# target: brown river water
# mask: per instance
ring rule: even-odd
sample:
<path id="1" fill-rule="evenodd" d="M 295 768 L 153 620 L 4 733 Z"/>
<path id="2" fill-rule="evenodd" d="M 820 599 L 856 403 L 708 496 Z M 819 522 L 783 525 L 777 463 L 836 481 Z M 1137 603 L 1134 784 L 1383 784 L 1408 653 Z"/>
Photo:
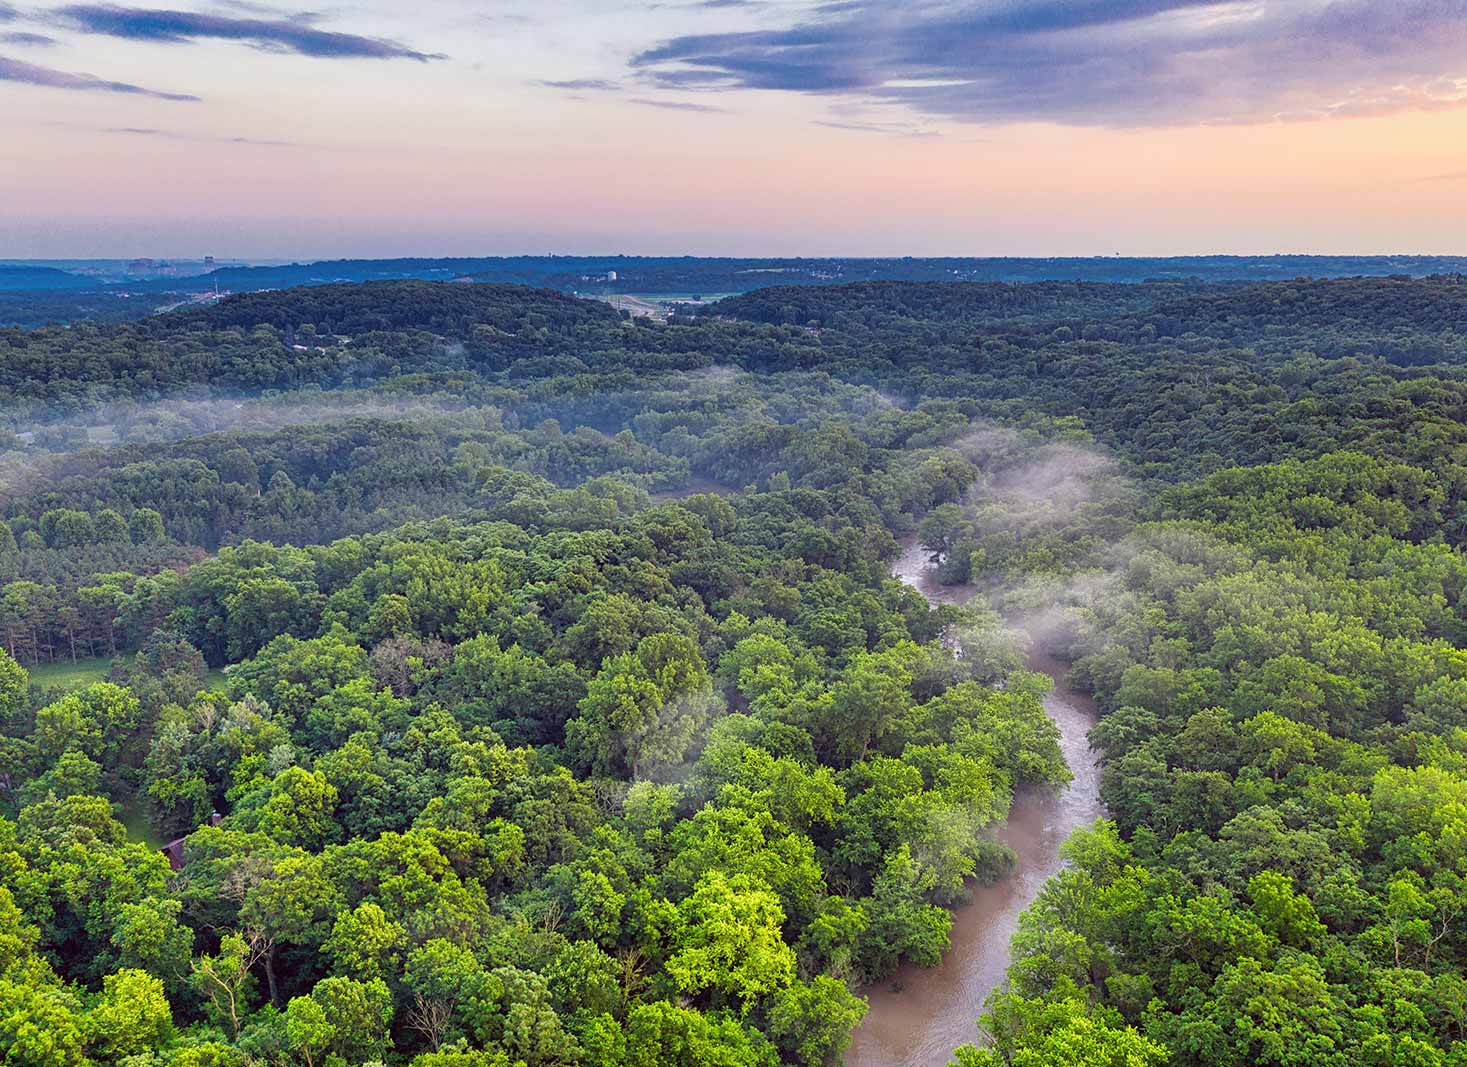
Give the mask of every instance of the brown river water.
<path id="1" fill-rule="evenodd" d="M 946 1067 L 956 1046 L 979 1040 L 975 1025 L 989 993 L 1003 982 L 1009 962 L 1009 945 L 1020 915 L 1060 867 L 1059 846 L 1073 830 L 1088 825 L 1105 813 L 1099 796 L 1100 768 L 1086 737 L 1097 716 L 1093 699 L 1064 685 L 1065 664 L 1036 648 L 1028 668 L 1054 678 L 1055 688 L 1044 704 L 1059 728 L 1061 749 L 1075 778 L 1064 789 L 1020 789 L 999 837 L 1017 853 L 1018 863 L 1011 873 L 993 886 L 976 886 L 970 900 L 955 907 L 950 949 L 939 966 L 930 969 L 905 965 L 892 977 L 863 991 L 870 1001 L 870 1012 L 855 1033 L 845 1060 L 846 1067 Z M 959 603 L 972 594 L 936 584 L 929 563 L 930 553 L 913 543 L 893 565 L 893 574 L 935 602 Z"/>

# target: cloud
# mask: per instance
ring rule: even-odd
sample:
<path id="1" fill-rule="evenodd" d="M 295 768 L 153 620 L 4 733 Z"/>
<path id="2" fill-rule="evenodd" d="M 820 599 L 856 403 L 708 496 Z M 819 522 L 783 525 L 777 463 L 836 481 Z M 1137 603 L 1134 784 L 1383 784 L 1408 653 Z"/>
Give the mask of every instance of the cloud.
<path id="1" fill-rule="evenodd" d="M 902 123 L 856 120 L 816 120 L 813 124 L 822 127 L 850 132 L 869 133 L 920 138 L 933 138 L 942 136 L 938 132 L 910 124 Z"/>
<path id="2" fill-rule="evenodd" d="M 711 105 L 680 101 L 662 100 L 647 98 L 634 98 L 629 102 L 642 106 L 670 110 L 701 113 L 726 113 L 726 109 Z"/>
<path id="3" fill-rule="evenodd" d="M 559 90 L 574 91 L 596 91 L 613 92 L 620 91 L 622 86 L 615 82 L 601 79 L 571 79 L 567 80 L 541 80 L 534 83 L 542 87 Z"/>
<path id="4" fill-rule="evenodd" d="M 80 31 L 128 39 L 170 44 L 189 43 L 203 39 L 240 41 L 268 51 L 287 52 L 319 58 L 411 59 L 424 62 L 445 57 L 421 52 L 394 41 L 318 29 L 312 25 L 313 15 L 274 19 L 233 17 L 181 11 L 132 8 L 110 5 L 77 4 L 61 8 L 56 14 L 69 26 Z"/>
<path id="5" fill-rule="evenodd" d="M 0 2 L 0 22 L 5 22 L 14 21 L 17 17 L 17 10 L 8 3 Z"/>
<path id="6" fill-rule="evenodd" d="M 295 143 L 286 141 L 257 139 L 245 137 L 211 136 L 153 128 L 125 127 L 107 127 L 99 131 L 103 133 L 180 141 L 216 143 L 270 147 L 298 147 Z"/>
<path id="7" fill-rule="evenodd" d="M 632 65 L 663 87 L 685 89 L 738 88 L 806 93 L 904 105 L 916 114 L 979 123 L 1034 122 L 1128 127 L 1275 121 L 1357 116 L 1467 106 L 1467 0 L 905 0 L 851 0 L 826 6 L 781 29 L 675 37 L 639 54 Z"/>
<path id="8" fill-rule="evenodd" d="M 0 44 L 7 44 L 23 46 L 51 46 L 57 43 L 55 39 L 41 34 L 26 32 L 0 33 Z"/>
<path id="9" fill-rule="evenodd" d="M 51 88 L 139 95 L 162 100 L 196 102 L 201 98 L 193 95 L 155 91 L 127 83 L 104 80 L 86 73 L 72 73 L 39 66 L 0 56 L 0 80 Z"/>

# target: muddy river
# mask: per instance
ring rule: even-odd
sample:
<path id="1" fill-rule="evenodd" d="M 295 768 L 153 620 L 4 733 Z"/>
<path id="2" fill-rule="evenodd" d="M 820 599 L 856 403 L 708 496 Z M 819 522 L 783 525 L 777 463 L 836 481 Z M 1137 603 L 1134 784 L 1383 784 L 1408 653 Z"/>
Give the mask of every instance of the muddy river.
<path id="1" fill-rule="evenodd" d="M 1059 847 L 1072 830 L 1087 825 L 1104 813 L 1099 796 L 1099 766 L 1086 738 L 1097 712 L 1090 696 L 1064 686 L 1064 664 L 1038 651 L 1031 658 L 1029 668 L 1053 677 L 1056 687 L 1044 706 L 1059 728 L 1061 748 L 1075 778 L 1064 790 L 1032 789 L 1019 791 L 1000 837 L 1018 854 L 1017 867 L 996 885 L 977 887 L 970 901 L 955 907 L 950 949 L 939 966 L 927 969 L 904 965 L 892 978 L 865 990 L 871 1006 L 845 1058 L 846 1067 L 946 1067 L 954 1047 L 977 1040 L 975 1025 L 988 994 L 1003 981 L 1009 961 L 1009 945 L 1020 915 L 1050 877 L 1060 870 Z M 938 586 L 929 572 L 929 553 L 913 543 L 893 565 L 893 573 L 935 602 L 961 602 L 964 592 Z"/>

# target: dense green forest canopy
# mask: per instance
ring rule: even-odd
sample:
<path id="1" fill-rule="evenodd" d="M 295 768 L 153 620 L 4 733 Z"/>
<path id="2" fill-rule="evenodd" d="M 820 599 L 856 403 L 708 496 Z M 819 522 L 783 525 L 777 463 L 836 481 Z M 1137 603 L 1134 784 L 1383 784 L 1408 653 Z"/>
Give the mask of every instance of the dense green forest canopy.
<path id="1" fill-rule="evenodd" d="M 758 291 L 658 325 L 544 289 L 399 281 L 256 293 L 138 323 L 0 332 L 0 1050 L 14 1064 L 247 1067 L 269 1064 L 495 1067 L 836 1064 L 864 1013 L 862 985 L 943 957 L 955 902 L 1014 862 L 994 836 L 1017 789 L 1057 786 L 1070 776 L 1014 626 L 1066 657 L 1105 713 L 1094 733 L 1110 817 L 1067 843 L 1068 864 L 1022 919 L 1010 977 L 960 1064 L 1457 1065 L 1467 1063 L 1467 436 L 1461 340 L 1467 285 L 1447 276 L 1253 284 L 877 283 Z M 940 578 L 983 593 L 969 608 L 933 607 L 887 572 L 905 536 L 941 554 Z"/>

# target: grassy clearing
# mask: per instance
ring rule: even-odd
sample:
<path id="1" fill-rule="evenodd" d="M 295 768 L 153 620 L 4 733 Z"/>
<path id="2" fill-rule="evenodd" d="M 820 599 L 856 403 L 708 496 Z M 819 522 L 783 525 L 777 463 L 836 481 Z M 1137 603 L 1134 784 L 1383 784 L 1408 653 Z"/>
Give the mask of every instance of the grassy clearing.
<path id="1" fill-rule="evenodd" d="M 58 689 L 69 691 L 98 682 L 104 681 L 113 664 L 119 660 L 126 663 L 131 656 L 108 657 L 80 660 L 73 664 L 68 660 L 27 668 L 31 682 L 45 689 Z M 210 670 L 205 675 L 203 689 L 222 691 L 226 688 L 227 679 L 222 671 Z"/>
<path id="2" fill-rule="evenodd" d="M 160 848 L 166 843 L 149 823 L 141 801 L 122 805 L 119 819 L 126 829 L 130 840 L 148 845 L 154 848 Z"/>
<path id="3" fill-rule="evenodd" d="M 31 681 L 45 689 L 57 688 L 71 690 L 104 680 L 115 660 L 112 656 L 100 658 L 79 660 L 75 663 L 65 660 L 50 664 L 26 668 Z"/>

